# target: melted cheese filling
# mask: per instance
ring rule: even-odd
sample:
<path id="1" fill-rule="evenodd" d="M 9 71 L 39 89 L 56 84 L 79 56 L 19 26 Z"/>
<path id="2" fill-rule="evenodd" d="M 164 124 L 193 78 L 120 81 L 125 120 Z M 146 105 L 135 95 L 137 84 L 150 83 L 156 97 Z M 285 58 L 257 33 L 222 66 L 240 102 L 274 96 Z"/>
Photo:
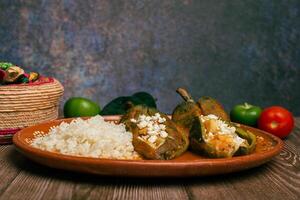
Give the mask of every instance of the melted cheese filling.
<path id="1" fill-rule="evenodd" d="M 214 147 L 216 151 L 221 152 L 223 152 L 232 156 L 238 149 L 241 146 L 247 141 L 236 134 L 236 128 L 219 119 L 217 116 L 213 115 L 208 115 L 206 116 L 200 116 L 201 120 L 204 125 L 205 133 L 203 136 L 204 141 Z"/>

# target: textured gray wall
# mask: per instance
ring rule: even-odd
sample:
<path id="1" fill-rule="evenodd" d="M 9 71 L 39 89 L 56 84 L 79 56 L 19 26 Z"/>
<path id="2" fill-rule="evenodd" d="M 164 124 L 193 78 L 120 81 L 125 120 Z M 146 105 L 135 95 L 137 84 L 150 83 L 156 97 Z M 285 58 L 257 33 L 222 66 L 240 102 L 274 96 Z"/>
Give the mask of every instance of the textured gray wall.
<path id="1" fill-rule="evenodd" d="M 300 0 L 275 1 L 271 0 L 226 0 L 222 1 L 182 0 L 70 0 L 45 0 L 41 1 L 9 0 L 0 0 L 0 60 L 10 61 L 47 75 L 57 77 L 64 85 L 66 90 L 64 100 L 72 96 L 84 96 L 100 102 L 102 106 L 115 97 L 129 94 L 142 90 L 150 92 L 158 99 L 158 104 L 161 110 L 170 113 L 180 99 L 174 90 L 179 86 L 187 87 L 195 98 L 205 95 L 210 95 L 220 100 L 228 110 L 236 103 L 245 102 L 266 106 L 277 104 L 291 109 L 296 115 L 300 115 Z"/>

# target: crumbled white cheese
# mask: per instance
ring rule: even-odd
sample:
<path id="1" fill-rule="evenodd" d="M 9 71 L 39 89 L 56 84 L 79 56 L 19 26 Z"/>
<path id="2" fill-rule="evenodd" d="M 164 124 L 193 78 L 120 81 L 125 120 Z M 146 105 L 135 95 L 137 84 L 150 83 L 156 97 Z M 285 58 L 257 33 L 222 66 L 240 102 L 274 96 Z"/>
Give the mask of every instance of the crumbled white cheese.
<path id="1" fill-rule="evenodd" d="M 207 118 L 212 119 L 218 119 L 218 117 L 216 115 L 210 114 L 206 116 Z"/>
<path id="2" fill-rule="evenodd" d="M 167 120 L 164 118 L 159 118 L 158 121 L 159 123 L 163 123 Z"/>
<path id="3" fill-rule="evenodd" d="M 216 121 L 220 129 L 220 134 L 224 134 L 233 133 L 236 131 L 236 128 L 232 126 L 227 126 L 229 125 L 224 122 L 225 121 L 220 120 L 218 120 Z"/>
<path id="4" fill-rule="evenodd" d="M 210 132 L 210 130 L 208 130 L 207 138 L 205 138 L 209 141 L 213 139 L 215 135 L 226 135 L 230 138 L 232 138 L 232 140 L 235 144 L 236 147 L 238 147 L 243 143 L 246 141 L 244 139 L 240 137 L 235 133 L 236 129 L 235 127 L 231 126 L 222 120 L 221 120 L 215 115 L 211 114 L 206 116 L 201 115 L 200 119 L 201 119 L 202 122 L 207 122 L 205 121 L 211 120 L 215 121 L 217 126 L 217 131 L 215 132 Z"/>
<path id="5" fill-rule="evenodd" d="M 148 124 L 147 121 L 142 121 L 140 122 L 136 125 L 140 128 L 138 129 L 142 129 L 146 127 L 147 127 Z"/>
<path id="6" fill-rule="evenodd" d="M 130 121 L 134 123 L 138 122 L 137 121 L 136 119 L 131 119 Z"/>
<path id="7" fill-rule="evenodd" d="M 161 129 L 165 129 L 167 127 L 163 124 L 160 124 L 159 127 Z"/>
<path id="8" fill-rule="evenodd" d="M 238 137 L 234 137 L 234 142 L 235 140 L 236 145 L 240 146 L 241 145 L 245 142 L 245 139 L 240 138 L 242 137 L 236 136 Z"/>
<path id="9" fill-rule="evenodd" d="M 162 117 L 161 116 L 159 113 L 155 113 L 155 115 L 151 116 L 141 115 L 137 118 L 139 119 L 130 119 L 131 122 L 136 123 L 139 129 L 143 129 L 146 128 L 148 136 L 143 136 L 142 138 L 153 144 L 154 144 L 159 137 L 164 138 L 165 138 L 169 135 L 168 134 L 166 131 L 166 125 L 162 123 L 166 122 L 166 118 Z"/>
<path id="10" fill-rule="evenodd" d="M 157 139 L 157 136 L 155 135 L 153 135 L 149 137 L 148 140 L 150 143 L 154 143 Z"/>
<path id="11" fill-rule="evenodd" d="M 161 131 L 160 134 L 160 135 L 162 138 L 166 138 L 168 135 L 169 134 L 165 131 Z"/>

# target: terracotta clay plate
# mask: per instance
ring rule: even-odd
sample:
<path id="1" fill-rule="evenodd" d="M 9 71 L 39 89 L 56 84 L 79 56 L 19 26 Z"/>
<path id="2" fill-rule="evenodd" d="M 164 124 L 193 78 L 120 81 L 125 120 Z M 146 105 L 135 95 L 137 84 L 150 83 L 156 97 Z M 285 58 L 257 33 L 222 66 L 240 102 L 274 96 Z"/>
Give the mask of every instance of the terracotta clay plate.
<path id="1" fill-rule="evenodd" d="M 144 177 L 177 177 L 200 176 L 204 176 L 229 173 L 243 170 L 255 167 L 267 162 L 280 153 L 284 143 L 278 138 L 260 130 L 245 126 L 241 126 L 253 132 L 257 137 L 257 146 L 255 152 L 249 155 L 241 156 L 230 158 L 213 159 L 203 157 L 188 151 L 181 156 L 173 160 L 161 161 L 163 160 L 116 160 L 81 157 L 64 155 L 57 153 L 45 151 L 31 147 L 28 141 L 33 138 L 33 133 L 36 131 L 48 132 L 50 127 L 59 125 L 62 121 L 69 122 L 73 119 L 62 119 L 41 124 L 23 129 L 14 135 L 13 141 L 17 149 L 27 157 L 38 163 L 54 168 L 69 170 L 102 175 L 117 176 Z M 104 120 L 117 122 L 120 118 L 120 116 L 107 116 Z"/>

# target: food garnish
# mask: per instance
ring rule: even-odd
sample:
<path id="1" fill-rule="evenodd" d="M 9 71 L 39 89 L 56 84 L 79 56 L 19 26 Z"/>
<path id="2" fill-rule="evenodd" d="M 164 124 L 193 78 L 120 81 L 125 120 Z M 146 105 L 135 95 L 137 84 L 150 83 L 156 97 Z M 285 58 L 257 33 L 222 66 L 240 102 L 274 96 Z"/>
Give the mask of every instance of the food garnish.
<path id="1" fill-rule="evenodd" d="M 140 135 L 139 137 L 144 140 L 145 140 L 154 145 L 161 145 L 158 143 L 159 139 L 167 138 L 168 134 L 166 131 L 166 125 L 163 123 L 166 122 L 166 118 L 161 117 L 159 113 L 155 113 L 155 115 L 153 116 L 139 115 L 138 119 L 137 120 L 133 118 L 129 120 L 132 122 L 136 124 L 140 131 Z"/>

